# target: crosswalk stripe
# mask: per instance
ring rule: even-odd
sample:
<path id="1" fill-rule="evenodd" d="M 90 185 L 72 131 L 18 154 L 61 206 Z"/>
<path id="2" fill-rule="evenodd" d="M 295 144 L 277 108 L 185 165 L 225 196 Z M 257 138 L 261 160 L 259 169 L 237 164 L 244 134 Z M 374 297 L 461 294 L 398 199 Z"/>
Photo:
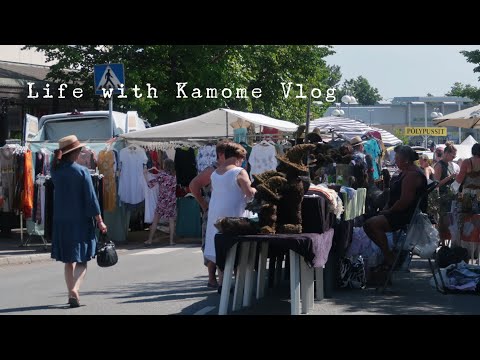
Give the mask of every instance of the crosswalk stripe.
<path id="1" fill-rule="evenodd" d="M 128 255 L 155 255 L 167 253 L 179 250 L 184 250 L 188 248 L 196 247 L 196 245 L 187 244 L 185 245 L 181 244 L 183 245 L 176 245 L 167 247 L 163 247 L 151 249 L 146 250 L 130 254 Z"/>
<path id="2" fill-rule="evenodd" d="M 167 253 L 177 251 L 181 249 L 182 248 L 157 248 L 155 249 L 151 249 L 130 254 L 131 255 L 133 256 L 138 255 L 155 255 Z"/>

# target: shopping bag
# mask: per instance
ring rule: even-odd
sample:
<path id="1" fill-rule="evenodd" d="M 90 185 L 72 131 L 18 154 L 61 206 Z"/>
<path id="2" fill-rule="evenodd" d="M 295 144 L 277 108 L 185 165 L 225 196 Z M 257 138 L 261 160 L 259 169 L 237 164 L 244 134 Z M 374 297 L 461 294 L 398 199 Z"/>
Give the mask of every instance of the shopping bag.
<path id="1" fill-rule="evenodd" d="M 438 231 L 432 224 L 427 214 L 417 211 L 413 217 L 407 232 L 406 242 L 408 249 L 412 249 L 413 253 L 423 258 L 430 258 L 434 254 L 440 240 Z"/>

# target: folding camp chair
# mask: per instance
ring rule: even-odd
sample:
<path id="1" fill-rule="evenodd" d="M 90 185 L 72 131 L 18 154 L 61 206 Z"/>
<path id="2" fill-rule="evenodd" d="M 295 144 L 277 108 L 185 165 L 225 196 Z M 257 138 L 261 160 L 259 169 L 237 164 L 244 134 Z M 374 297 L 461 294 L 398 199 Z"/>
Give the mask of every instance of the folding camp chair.
<path id="1" fill-rule="evenodd" d="M 407 241 L 407 235 L 412 224 L 412 221 L 415 217 L 421 211 L 420 207 L 422 203 L 432 191 L 436 189 L 438 185 L 438 181 L 434 181 L 428 185 L 425 192 L 417 202 L 415 210 L 409 223 L 401 229 L 396 231 L 394 234 L 394 250 L 396 254 L 393 264 L 388 272 L 382 287 L 377 289 L 383 293 L 386 289 L 387 285 L 391 283 L 391 279 L 394 271 L 403 270 L 407 272 L 414 253 L 414 243 L 409 249 L 405 249 L 405 245 Z"/>

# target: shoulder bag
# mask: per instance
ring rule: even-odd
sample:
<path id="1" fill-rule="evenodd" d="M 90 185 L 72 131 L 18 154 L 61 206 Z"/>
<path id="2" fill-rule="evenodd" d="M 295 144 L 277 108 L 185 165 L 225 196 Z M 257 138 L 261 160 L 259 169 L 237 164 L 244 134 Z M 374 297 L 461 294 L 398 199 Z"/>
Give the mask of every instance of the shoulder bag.
<path id="1" fill-rule="evenodd" d="M 107 233 L 103 234 L 100 234 L 100 239 L 97 243 L 96 258 L 97 256 L 97 264 L 101 267 L 109 267 L 115 265 L 118 261 L 118 256 L 116 251 L 114 242 L 108 238 Z"/>

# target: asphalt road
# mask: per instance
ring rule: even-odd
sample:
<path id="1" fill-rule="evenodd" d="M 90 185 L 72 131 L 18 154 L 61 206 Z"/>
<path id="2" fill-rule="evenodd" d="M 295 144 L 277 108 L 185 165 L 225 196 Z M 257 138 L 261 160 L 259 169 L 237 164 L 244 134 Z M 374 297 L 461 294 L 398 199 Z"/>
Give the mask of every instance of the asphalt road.
<path id="1" fill-rule="evenodd" d="M 119 251 L 119 262 L 111 268 L 99 268 L 94 261 L 89 263 L 88 271 L 80 293 L 82 307 L 74 309 L 67 308 L 67 296 L 62 263 L 51 261 L 21 265 L 0 266 L 0 314 L 193 314 L 209 306 L 212 311 L 218 303 L 218 293 L 206 287 L 207 282 L 206 269 L 202 264 L 202 254 L 199 246 L 182 245 L 174 247 L 164 247 L 142 250 Z"/>
<path id="2" fill-rule="evenodd" d="M 126 250 L 119 251 L 119 263 L 112 268 L 99 268 L 94 261 L 90 263 L 86 279 L 81 290 L 81 308 L 71 309 L 67 306 L 67 296 L 63 274 L 63 264 L 50 261 L 19 265 L 0 266 L 0 314 L 60 314 L 64 315 L 77 314 L 149 314 L 168 315 L 173 314 L 194 315 L 215 315 L 218 311 L 219 296 L 216 291 L 207 288 L 207 272 L 203 264 L 201 251 L 199 245 L 178 245 L 148 249 Z M 335 291 L 333 298 L 315 302 L 312 315 L 325 314 L 422 314 L 480 314 L 480 302 L 478 296 L 470 295 L 442 295 L 428 285 L 429 273 L 425 262 L 414 260 L 411 273 L 398 274 L 391 291 L 384 294 L 377 294 L 374 289 Z M 266 297 L 249 309 L 234 313 L 240 315 L 277 314 L 290 314 L 289 293 L 288 280 L 278 288 L 269 291 Z"/>

